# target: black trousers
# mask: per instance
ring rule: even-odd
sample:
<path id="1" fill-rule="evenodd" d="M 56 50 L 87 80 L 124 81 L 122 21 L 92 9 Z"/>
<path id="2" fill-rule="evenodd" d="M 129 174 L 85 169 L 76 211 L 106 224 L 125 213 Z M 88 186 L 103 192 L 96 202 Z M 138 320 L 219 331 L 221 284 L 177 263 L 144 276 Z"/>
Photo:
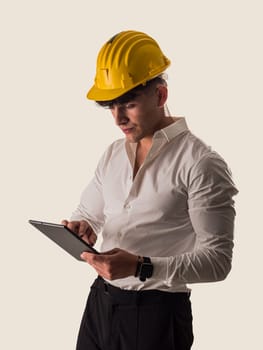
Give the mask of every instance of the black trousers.
<path id="1" fill-rule="evenodd" d="M 190 298 L 189 293 L 171 293 L 154 290 L 140 291 L 128 291 L 119 289 L 108 284 L 99 276 L 91 287 L 91 289 L 81 323 L 77 343 L 77 350 L 158 350 L 162 349 L 169 350 L 190 350 L 193 341 L 192 324 L 192 316 Z"/>

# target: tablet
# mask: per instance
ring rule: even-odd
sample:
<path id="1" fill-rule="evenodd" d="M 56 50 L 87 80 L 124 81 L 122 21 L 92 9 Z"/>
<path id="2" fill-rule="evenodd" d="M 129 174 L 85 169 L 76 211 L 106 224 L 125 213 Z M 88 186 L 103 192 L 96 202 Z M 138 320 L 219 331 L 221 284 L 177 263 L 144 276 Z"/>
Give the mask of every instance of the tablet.
<path id="1" fill-rule="evenodd" d="M 64 225 L 60 224 L 51 223 L 34 220 L 29 220 L 30 225 L 31 224 L 49 238 L 71 255 L 80 261 L 84 261 L 80 256 L 82 252 L 89 252 L 99 254 L 92 246 L 87 243 L 77 235 Z"/>

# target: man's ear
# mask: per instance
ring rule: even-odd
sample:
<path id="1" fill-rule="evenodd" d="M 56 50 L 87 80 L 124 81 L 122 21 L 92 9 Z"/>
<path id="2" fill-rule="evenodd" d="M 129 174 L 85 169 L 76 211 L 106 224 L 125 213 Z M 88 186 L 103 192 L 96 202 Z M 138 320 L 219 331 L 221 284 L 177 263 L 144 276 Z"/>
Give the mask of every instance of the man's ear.
<path id="1" fill-rule="evenodd" d="M 166 86 L 159 84 L 161 85 L 157 86 L 158 105 L 158 107 L 163 107 L 165 104 L 167 100 L 168 96 L 168 90 Z"/>

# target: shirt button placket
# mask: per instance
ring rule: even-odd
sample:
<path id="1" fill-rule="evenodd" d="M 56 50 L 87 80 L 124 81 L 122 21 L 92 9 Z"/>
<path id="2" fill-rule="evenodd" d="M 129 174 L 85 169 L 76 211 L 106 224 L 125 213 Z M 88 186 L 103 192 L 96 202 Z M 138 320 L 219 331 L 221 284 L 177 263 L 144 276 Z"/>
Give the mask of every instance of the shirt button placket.
<path id="1" fill-rule="evenodd" d="M 124 207 L 126 210 L 130 210 L 131 208 L 131 204 L 130 203 L 126 203 L 124 206 Z"/>

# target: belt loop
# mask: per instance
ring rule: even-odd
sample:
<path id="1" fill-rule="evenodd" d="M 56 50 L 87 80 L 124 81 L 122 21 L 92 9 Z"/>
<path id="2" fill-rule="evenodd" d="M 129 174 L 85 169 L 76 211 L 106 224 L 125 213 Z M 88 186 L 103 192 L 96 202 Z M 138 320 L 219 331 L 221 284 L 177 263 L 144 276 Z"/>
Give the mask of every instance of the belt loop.
<path id="1" fill-rule="evenodd" d="M 107 295 L 109 295 L 108 283 L 105 281 L 103 281 L 104 285 L 104 293 Z"/>

